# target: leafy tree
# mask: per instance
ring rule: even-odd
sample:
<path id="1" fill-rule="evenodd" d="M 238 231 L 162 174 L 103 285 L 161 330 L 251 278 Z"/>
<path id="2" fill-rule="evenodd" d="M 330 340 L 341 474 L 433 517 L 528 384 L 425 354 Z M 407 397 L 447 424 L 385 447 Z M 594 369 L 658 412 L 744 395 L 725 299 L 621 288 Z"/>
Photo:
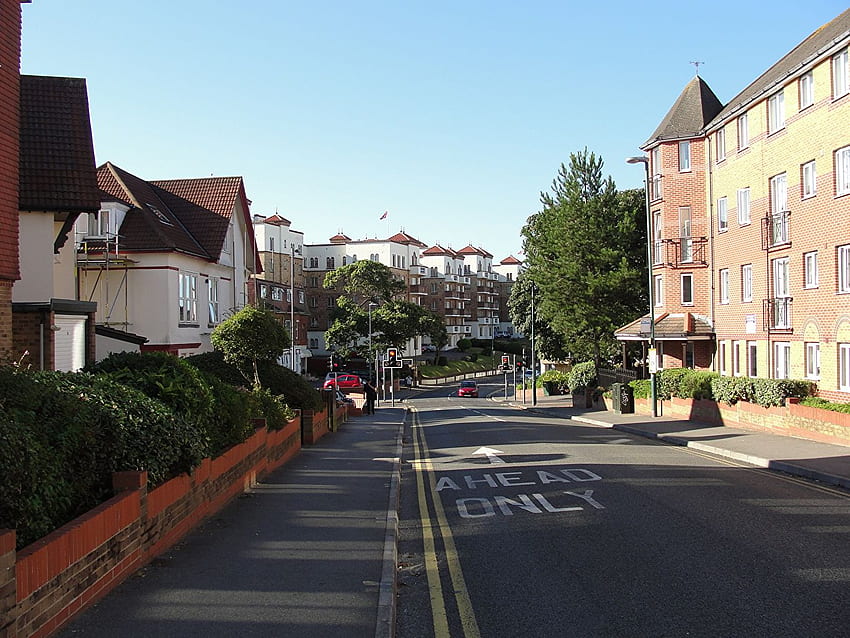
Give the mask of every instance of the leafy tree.
<path id="1" fill-rule="evenodd" d="M 396 279 L 389 267 L 383 264 L 369 260 L 360 260 L 334 270 L 326 274 L 323 285 L 327 289 L 335 289 L 346 296 L 354 303 L 359 306 L 364 306 L 371 301 L 377 303 L 388 301 L 405 292 L 405 283 Z"/>
<path id="2" fill-rule="evenodd" d="M 618 193 L 611 177 L 603 178 L 603 160 L 585 149 L 571 155 L 568 168 L 562 164 L 549 192 L 541 194 L 542 210 L 530 217 L 523 231 L 528 268 L 524 276 L 535 283 L 539 292 L 535 305 L 537 315 L 560 339 L 562 347 L 578 358 L 592 357 L 596 363 L 616 351 L 615 329 L 640 315 L 645 306 L 644 276 L 645 270 L 645 211 L 637 190 Z"/>
<path id="3" fill-rule="evenodd" d="M 540 299 L 538 290 L 535 294 L 535 313 L 534 330 L 536 355 L 555 360 L 564 360 L 570 356 L 570 352 L 565 346 L 564 340 L 561 334 L 554 330 L 549 322 L 541 316 L 537 305 Z M 508 303 L 509 316 L 514 326 L 529 339 L 531 335 L 531 288 L 534 282 L 522 272 L 512 287 Z"/>
<path id="4" fill-rule="evenodd" d="M 433 330 L 436 322 L 442 319 L 426 308 L 410 302 L 398 300 L 394 300 L 383 305 L 373 312 L 373 327 L 378 335 L 372 339 L 382 347 L 393 346 L 399 346 L 415 336 L 427 334 L 429 329 Z"/>
<path id="5" fill-rule="evenodd" d="M 214 348 L 222 353 L 225 361 L 235 366 L 249 383 L 253 383 L 254 387 L 261 387 L 258 364 L 265 361 L 271 362 L 276 361 L 291 344 L 290 337 L 287 331 L 271 312 L 251 306 L 245 306 L 215 328 L 211 335 L 211 341 Z"/>

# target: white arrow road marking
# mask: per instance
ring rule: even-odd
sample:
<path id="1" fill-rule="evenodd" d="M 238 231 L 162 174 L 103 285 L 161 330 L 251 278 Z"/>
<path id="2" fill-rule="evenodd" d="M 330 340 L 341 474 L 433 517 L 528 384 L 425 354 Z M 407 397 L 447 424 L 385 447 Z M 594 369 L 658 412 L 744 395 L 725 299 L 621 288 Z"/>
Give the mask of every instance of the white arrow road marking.
<path id="1" fill-rule="evenodd" d="M 473 456 L 480 455 L 484 455 L 487 457 L 491 464 L 505 464 L 504 460 L 497 456 L 499 454 L 503 454 L 504 452 L 494 449 L 486 447 L 481 447 L 473 453 Z"/>

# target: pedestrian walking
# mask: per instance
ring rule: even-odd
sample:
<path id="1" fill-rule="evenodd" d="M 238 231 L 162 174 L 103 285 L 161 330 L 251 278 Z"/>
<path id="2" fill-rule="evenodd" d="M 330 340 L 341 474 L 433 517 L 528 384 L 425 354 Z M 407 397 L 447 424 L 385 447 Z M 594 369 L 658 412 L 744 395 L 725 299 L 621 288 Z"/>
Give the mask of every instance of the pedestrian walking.
<path id="1" fill-rule="evenodd" d="M 365 402 L 365 410 L 366 414 L 374 414 L 375 410 L 375 402 L 377 398 L 377 390 L 372 380 L 368 380 L 364 386 Z"/>

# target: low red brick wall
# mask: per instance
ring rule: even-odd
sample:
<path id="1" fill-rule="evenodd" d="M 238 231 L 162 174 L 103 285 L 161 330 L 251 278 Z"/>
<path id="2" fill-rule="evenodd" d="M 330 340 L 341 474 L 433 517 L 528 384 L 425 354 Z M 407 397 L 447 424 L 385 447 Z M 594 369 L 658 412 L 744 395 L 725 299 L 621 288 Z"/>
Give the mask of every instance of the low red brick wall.
<path id="1" fill-rule="evenodd" d="M 16 552 L 14 530 L 0 530 L 0 638 L 48 636 L 78 613 L 110 591 L 128 576 L 179 540 L 205 518 L 224 507 L 231 499 L 256 483 L 257 479 L 283 464 L 301 449 L 301 422 L 298 416 L 280 431 L 269 431 L 264 427 L 258 428 L 251 438 L 214 459 L 205 459 L 191 475 L 182 475 L 148 491 L 146 472 L 123 472 L 112 475 L 116 496 L 40 540 Z"/>
<path id="2" fill-rule="evenodd" d="M 799 405 L 795 399 L 789 399 L 786 406 L 767 408 L 741 400 L 733 405 L 707 400 L 682 399 L 674 397 L 669 400 L 659 401 L 659 414 L 714 425 L 736 427 L 842 445 L 850 445 L 850 414 L 842 413 Z M 636 412 L 645 415 L 651 415 L 651 401 L 647 399 L 635 399 Z"/>

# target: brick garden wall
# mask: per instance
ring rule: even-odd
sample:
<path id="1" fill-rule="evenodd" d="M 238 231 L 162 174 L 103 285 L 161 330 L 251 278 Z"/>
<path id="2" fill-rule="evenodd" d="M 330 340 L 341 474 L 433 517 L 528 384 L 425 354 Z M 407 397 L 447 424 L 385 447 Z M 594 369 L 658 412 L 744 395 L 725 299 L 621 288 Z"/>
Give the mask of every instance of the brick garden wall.
<path id="1" fill-rule="evenodd" d="M 146 472 L 121 472 L 113 475 L 114 497 L 42 539 L 16 552 L 14 530 L 0 530 L 0 638 L 49 635 L 157 555 L 166 550 L 207 517 L 224 507 L 228 501 L 255 484 L 258 479 L 291 459 L 301 449 L 301 421 L 299 416 L 280 431 L 269 431 L 262 426 L 245 442 L 232 448 L 216 459 L 205 459 L 191 475 L 181 475 L 149 491 Z"/>

